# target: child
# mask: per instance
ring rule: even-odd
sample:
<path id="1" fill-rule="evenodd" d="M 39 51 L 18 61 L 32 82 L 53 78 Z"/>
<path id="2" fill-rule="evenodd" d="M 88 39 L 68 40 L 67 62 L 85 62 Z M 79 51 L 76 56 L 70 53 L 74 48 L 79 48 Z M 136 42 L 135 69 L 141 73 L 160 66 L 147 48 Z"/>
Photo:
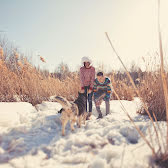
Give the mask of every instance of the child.
<path id="1" fill-rule="evenodd" d="M 92 113 L 92 99 L 93 93 L 92 89 L 93 91 L 93 86 L 95 78 L 95 69 L 92 65 L 91 67 L 91 60 L 87 57 L 83 57 L 82 60 L 82 65 L 83 65 L 80 69 L 80 79 L 82 92 L 85 92 L 86 96 L 87 100 L 88 99 L 89 107 L 89 113 L 87 118 L 88 120 Z M 86 112 L 87 110 L 87 101 L 86 102 Z"/>
<path id="2" fill-rule="evenodd" d="M 112 92 L 110 79 L 104 76 L 103 72 L 98 72 L 97 75 L 97 77 L 94 82 L 93 93 L 94 91 L 94 99 L 96 107 L 96 109 L 98 113 L 99 114 L 98 119 L 103 117 L 100 109 L 100 106 L 103 100 L 105 101 L 106 107 L 106 115 L 109 114 L 110 108 L 110 102 L 111 92 Z"/>

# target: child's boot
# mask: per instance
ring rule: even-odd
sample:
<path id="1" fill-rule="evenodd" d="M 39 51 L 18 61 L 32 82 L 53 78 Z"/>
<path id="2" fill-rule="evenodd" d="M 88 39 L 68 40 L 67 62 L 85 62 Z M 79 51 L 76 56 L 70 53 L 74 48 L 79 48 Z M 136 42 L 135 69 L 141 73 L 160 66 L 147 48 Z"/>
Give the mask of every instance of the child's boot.
<path id="1" fill-rule="evenodd" d="M 100 108 L 100 106 L 97 106 L 96 109 L 99 115 L 97 119 L 103 118 Z"/>

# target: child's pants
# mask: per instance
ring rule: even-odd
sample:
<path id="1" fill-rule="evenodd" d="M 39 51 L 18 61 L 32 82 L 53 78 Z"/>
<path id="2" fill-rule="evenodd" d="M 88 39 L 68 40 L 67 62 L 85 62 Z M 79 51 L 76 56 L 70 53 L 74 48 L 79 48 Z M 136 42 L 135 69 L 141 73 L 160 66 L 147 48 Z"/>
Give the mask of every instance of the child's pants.
<path id="1" fill-rule="evenodd" d="M 105 100 L 106 108 L 106 115 L 109 114 L 110 110 L 110 101 L 109 100 Z M 100 105 L 95 107 L 97 108 L 96 109 L 99 115 L 102 115 L 102 113 L 100 109 Z"/>

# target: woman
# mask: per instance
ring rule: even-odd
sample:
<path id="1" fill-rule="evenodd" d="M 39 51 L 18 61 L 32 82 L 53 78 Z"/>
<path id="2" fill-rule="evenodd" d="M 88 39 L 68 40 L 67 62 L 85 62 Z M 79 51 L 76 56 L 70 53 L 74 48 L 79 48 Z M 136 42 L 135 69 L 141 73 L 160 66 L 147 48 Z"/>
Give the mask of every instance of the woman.
<path id="1" fill-rule="evenodd" d="M 82 60 L 82 67 L 80 69 L 80 79 L 82 92 L 85 92 L 86 94 L 87 99 L 86 104 L 86 112 L 88 108 L 87 105 L 87 100 L 89 104 L 89 113 L 87 119 L 89 119 L 92 113 L 92 101 L 93 91 L 92 93 L 95 77 L 95 69 L 92 65 L 91 67 L 91 60 L 87 57 L 83 57 Z"/>

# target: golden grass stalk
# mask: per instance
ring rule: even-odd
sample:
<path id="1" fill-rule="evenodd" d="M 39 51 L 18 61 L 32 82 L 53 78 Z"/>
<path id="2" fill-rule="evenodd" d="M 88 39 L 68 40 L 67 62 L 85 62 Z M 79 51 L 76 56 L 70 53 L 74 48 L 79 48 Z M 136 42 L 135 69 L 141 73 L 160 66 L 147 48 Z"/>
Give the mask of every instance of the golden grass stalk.
<path id="1" fill-rule="evenodd" d="M 164 64 L 163 51 L 162 38 L 161 34 L 160 21 L 160 0 L 158 0 L 158 28 L 159 44 L 159 49 L 161 62 L 161 66 L 160 68 L 161 72 L 161 76 L 163 88 L 164 94 L 164 98 L 166 106 L 166 113 L 167 129 L 167 141 L 166 139 L 167 145 L 167 151 L 168 149 L 168 88 L 166 78 L 166 74 L 164 68 Z"/>
<path id="2" fill-rule="evenodd" d="M 123 62 L 119 55 L 115 49 L 109 37 L 107 32 L 105 33 L 108 40 L 114 52 L 118 58 L 124 68 L 129 79 L 134 89 L 141 100 L 143 104 L 143 106 L 149 117 L 152 122 L 152 124 L 154 128 L 156 135 L 159 147 L 159 151 L 161 148 L 161 146 L 159 138 L 158 132 L 154 123 L 154 121 L 149 111 L 147 106 L 142 97 L 143 96 L 141 96 L 139 91 L 135 85 L 135 84 L 131 76 Z M 155 155 L 156 154 L 154 148 L 151 146 L 149 141 L 147 141 L 147 140 L 141 131 L 137 129 L 137 127 L 130 116 L 128 115 L 129 118 L 134 125 L 137 130 L 140 134 L 144 140 L 150 148 L 152 151 L 153 155 Z"/>

